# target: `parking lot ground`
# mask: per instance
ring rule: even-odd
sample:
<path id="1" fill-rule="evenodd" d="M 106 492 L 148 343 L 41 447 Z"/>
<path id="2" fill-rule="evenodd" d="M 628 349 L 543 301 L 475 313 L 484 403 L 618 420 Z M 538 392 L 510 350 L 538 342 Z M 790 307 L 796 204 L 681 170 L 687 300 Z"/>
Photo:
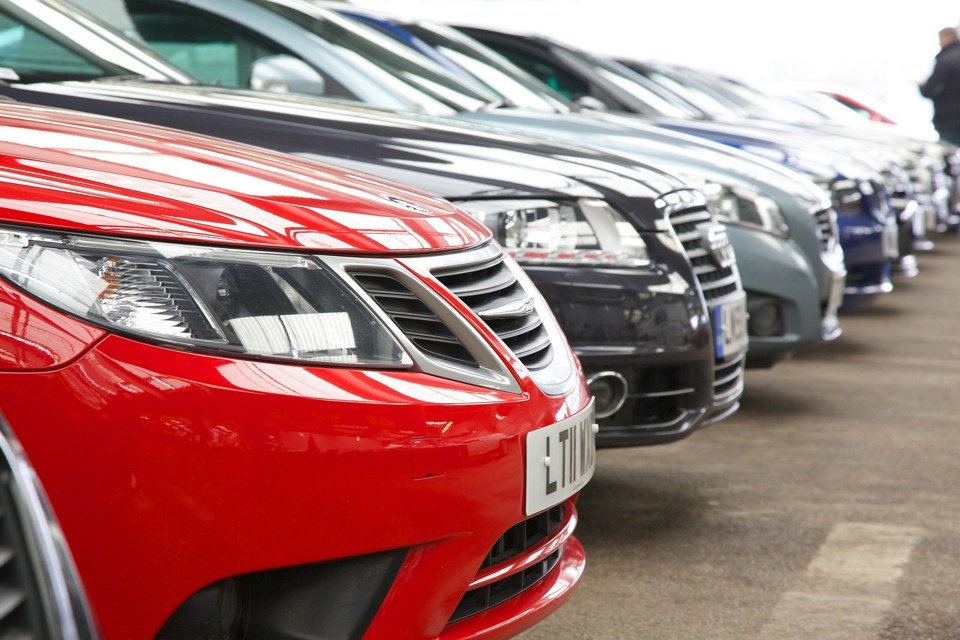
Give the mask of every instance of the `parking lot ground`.
<path id="1" fill-rule="evenodd" d="M 845 334 L 838 341 L 804 353 L 769 370 L 749 370 L 740 413 L 681 442 L 656 447 L 599 451 L 597 474 L 581 495 L 578 533 L 588 552 L 588 568 L 581 587 L 567 606 L 523 635 L 524 640 L 608 639 L 707 640 L 960 640 L 960 237 L 936 235 L 934 251 L 920 255 L 921 273 L 916 279 L 897 281 L 895 291 L 868 306 L 840 314 Z"/>

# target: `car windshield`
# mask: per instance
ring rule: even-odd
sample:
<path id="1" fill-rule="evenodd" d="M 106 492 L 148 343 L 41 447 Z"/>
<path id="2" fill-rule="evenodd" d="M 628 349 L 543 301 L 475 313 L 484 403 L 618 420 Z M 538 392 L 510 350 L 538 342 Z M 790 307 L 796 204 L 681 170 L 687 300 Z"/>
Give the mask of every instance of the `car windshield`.
<path id="1" fill-rule="evenodd" d="M 471 74 L 513 106 L 540 111 L 565 113 L 572 110 L 568 100 L 500 55 L 452 27 L 422 21 L 405 25 L 406 29 L 425 42 L 451 61 Z"/>
<path id="2" fill-rule="evenodd" d="M 131 76 L 158 81 L 193 82 L 189 75 L 167 64 L 153 54 L 130 43 L 118 32 L 103 26 L 80 10 L 64 13 L 52 5 L 34 0 L 0 0 L 0 80 L 29 83 L 86 80 Z"/>
<path id="3" fill-rule="evenodd" d="M 581 59 L 590 65 L 595 73 L 618 87 L 646 106 L 651 114 L 666 117 L 683 119 L 702 118 L 704 114 L 692 106 L 682 102 L 678 97 L 670 96 L 650 81 L 621 64 L 611 60 L 602 59 L 591 56 L 581 55 Z"/>
<path id="4" fill-rule="evenodd" d="M 500 102 L 496 96 L 482 91 L 459 80 L 449 72 L 420 54 L 398 43 L 374 29 L 307 2 L 292 0 L 251 0 L 256 4 L 281 15 L 318 37 L 335 49 L 345 59 L 353 62 L 359 71 L 374 77 L 382 76 L 385 82 L 395 83 L 396 79 L 402 80 L 411 90 L 415 90 L 458 111 L 476 111 Z"/>
<path id="5" fill-rule="evenodd" d="M 742 117 L 747 115 L 744 111 L 731 102 L 691 84 L 680 78 L 675 77 L 659 69 L 650 67 L 642 70 L 634 69 L 665 89 L 674 93 L 704 112 L 716 116 Z M 629 62 L 624 64 L 631 66 Z"/>

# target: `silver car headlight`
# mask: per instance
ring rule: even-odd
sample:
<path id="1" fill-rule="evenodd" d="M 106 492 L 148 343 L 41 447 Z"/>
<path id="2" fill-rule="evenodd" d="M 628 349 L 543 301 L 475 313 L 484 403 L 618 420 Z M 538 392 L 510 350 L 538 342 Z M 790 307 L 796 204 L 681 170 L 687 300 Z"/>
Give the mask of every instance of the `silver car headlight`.
<path id="1" fill-rule="evenodd" d="M 634 225 L 603 200 L 585 198 L 574 201 L 556 201 L 533 199 L 475 201 L 457 202 L 458 206 L 485 224 L 508 253 L 521 265 L 565 265 L 618 268 L 623 267 L 648 267 L 651 263 L 646 244 Z"/>
<path id="2" fill-rule="evenodd" d="M 784 237 L 788 236 L 789 228 L 777 203 L 768 197 L 741 187 L 724 185 L 714 182 L 707 182 L 700 187 L 709 204 L 719 220 L 726 223 L 737 224 L 760 229 L 769 233 Z"/>
<path id="3" fill-rule="evenodd" d="M 289 253 L 223 248 L 0 228 L 0 275 L 19 288 L 55 308 L 111 331 L 148 340 L 234 356 L 288 360 L 317 364 L 404 367 L 413 362 L 374 315 L 355 294 L 316 258 Z"/>

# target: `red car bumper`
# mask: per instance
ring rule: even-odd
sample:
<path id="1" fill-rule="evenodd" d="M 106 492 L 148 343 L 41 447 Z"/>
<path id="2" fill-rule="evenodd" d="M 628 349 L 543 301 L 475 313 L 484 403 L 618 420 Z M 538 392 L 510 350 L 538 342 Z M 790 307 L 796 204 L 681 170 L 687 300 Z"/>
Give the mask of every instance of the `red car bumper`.
<path id="1" fill-rule="evenodd" d="M 306 367 L 198 355 L 108 335 L 68 364 L 51 370 L 2 373 L 5 412 L 12 423 L 33 425 L 19 434 L 56 510 L 105 639 L 153 638 L 168 618 L 201 589 L 229 578 L 288 567 L 311 566 L 393 550 L 400 569 L 381 577 L 381 594 L 370 597 L 364 638 L 506 638 L 531 625 L 560 605 L 572 592 L 584 568 L 583 550 L 571 534 L 577 518 L 571 499 L 551 530 L 512 556 L 478 570 L 500 537 L 524 520 L 524 434 L 579 412 L 589 401 L 582 383 L 569 396 L 547 397 L 526 379 L 523 395 L 493 391 L 417 373 Z M 448 623 L 468 588 L 498 590 L 497 572 L 515 586 L 517 573 L 533 577 L 512 596 L 453 623 Z"/>

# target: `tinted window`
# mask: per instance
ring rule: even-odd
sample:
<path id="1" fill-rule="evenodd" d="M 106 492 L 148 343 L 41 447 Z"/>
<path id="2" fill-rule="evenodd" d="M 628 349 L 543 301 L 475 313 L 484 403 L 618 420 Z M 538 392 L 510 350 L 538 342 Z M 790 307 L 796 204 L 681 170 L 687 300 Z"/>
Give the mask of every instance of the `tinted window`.
<path id="1" fill-rule="evenodd" d="M 17 77 L 26 82 L 71 79 L 92 79 L 104 75 L 105 71 L 47 36 L 10 15 L 0 14 L 0 66 L 13 71 L 16 77 L 8 71 L 2 76 L 7 80 L 13 80 Z"/>
<path id="2" fill-rule="evenodd" d="M 511 47 L 487 43 L 515 64 L 569 99 L 574 100 L 591 94 L 590 85 L 568 71 L 539 56 Z"/>
<path id="3" fill-rule="evenodd" d="M 247 30 L 241 26 L 200 10 L 177 3 L 170 3 L 159 0 L 125 0 L 129 17 L 137 35 L 152 48 L 172 63 L 190 72 L 205 83 L 233 87 L 250 87 L 250 67 L 259 59 L 277 54 L 294 55 L 282 46 Z M 352 98 L 343 88 L 327 79 L 324 94 Z"/>

